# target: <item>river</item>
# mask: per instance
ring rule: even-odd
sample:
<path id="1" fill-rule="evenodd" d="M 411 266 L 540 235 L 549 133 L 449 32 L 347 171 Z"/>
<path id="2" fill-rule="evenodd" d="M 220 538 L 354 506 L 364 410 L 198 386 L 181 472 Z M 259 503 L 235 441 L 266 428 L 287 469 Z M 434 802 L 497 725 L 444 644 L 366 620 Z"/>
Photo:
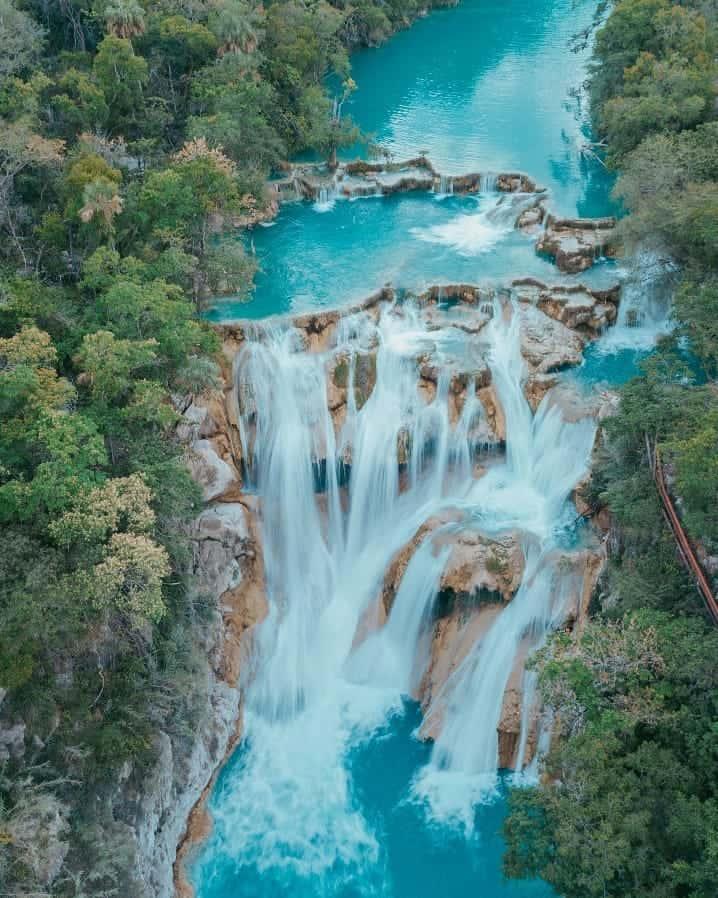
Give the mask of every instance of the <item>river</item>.
<path id="1" fill-rule="evenodd" d="M 544 898 L 552 893 L 543 882 L 507 882 L 500 873 L 507 773 L 499 771 L 496 733 L 504 691 L 520 650 L 537 646 L 564 618 L 571 588 L 564 558 L 590 545 L 568 496 L 588 468 L 596 423 L 587 415 L 565 420 L 559 403 L 546 398 L 534 415 L 522 391 L 527 376 L 519 325 L 523 313 L 514 300 L 494 307 L 479 348 L 449 321 L 431 329 L 419 312 L 356 316 L 342 325 L 330 352 L 305 352 L 285 324 L 263 327 L 240 361 L 239 377 L 252 391 L 252 402 L 240 410 L 249 484 L 262 497 L 263 537 L 270 615 L 258 632 L 256 662 L 247 692 L 244 741 L 222 771 L 208 803 L 215 828 L 194 859 L 190 873 L 199 898 L 370 898 L 464 898 Z M 583 85 L 590 48 L 571 41 L 591 24 L 596 4 L 590 0 L 466 0 L 457 7 L 432 13 L 379 49 L 359 52 L 352 59 L 358 89 L 347 111 L 399 160 L 425 151 L 441 174 L 522 170 L 548 189 L 552 211 L 593 217 L 614 212 L 609 174 L 580 150 L 589 135 Z M 535 255 L 532 240 L 512 228 L 491 226 L 486 198 L 423 195 L 288 205 L 271 226 L 255 230 L 249 242 L 261 265 L 255 293 L 247 305 L 225 300 L 212 312 L 215 320 L 266 317 L 346 304 L 387 283 L 414 288 L 441 282 L 498 282 L 529 274 L 556 282 L 561 279 L 550 262 Z M 427 666 L 426 627 L 450 551 L 445 541 L 467 533 L 497 540 L 516 531 L 526 565 L 519 589 L 452 676 L 436 744 L 417 739 L 422 714 L 412 695 Z M 476 459 L 488 426 L 479 402 L 466 398 L 456 420 L 449 411 L 450 377 L 468 358 L 489 370 L 506 418 L 506 455 L 476 477 Z M 569 379 L 585 390 L 598 380 L 621 381 L 648 348 L 657 328 L 621 329 L 587 352 L 588 362 Z M 402 577 L 387 625 L 358 645 L 354 635 L 392 559 L 425 522 L 434 520 L 452 510 L 421 543 Z M 334 355 L 349 369 L 345 418 L 338 438 L 325 393 L 325 367 Z M 438 360 L 439 374 L 428 405 L 418 399 L 416 353 Z M 374 353 L 374 389 L 360 408 L 353 398 L 360 360 Z M 621 273 L 604 260 L 582 279 L 600 283 Z M 339 459 L 352 458 L 349 488 L 342 483 Z M 403 439 L 410 449 L 399 473 L 396 447 Z M 318 462 L 323 478 L 321 504 L 316 501 Z M 535 765 L 524 765 L 527 780 L 535 776 Z"/>

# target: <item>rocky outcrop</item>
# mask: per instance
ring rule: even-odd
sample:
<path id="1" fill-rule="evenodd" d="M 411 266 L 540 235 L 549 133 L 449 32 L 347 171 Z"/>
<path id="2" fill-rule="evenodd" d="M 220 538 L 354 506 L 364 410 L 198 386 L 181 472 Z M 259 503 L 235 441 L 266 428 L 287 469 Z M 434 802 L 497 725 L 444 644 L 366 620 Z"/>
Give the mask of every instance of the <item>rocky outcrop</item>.
<path id="1" fill-rule="evenodd" d="M 439 618 L 434 627 L 429 664 L 421 682 L 418 696 L 425 714 L 420 731 L 421 738 L 436 739 L 443 725 L 444 705 L 442 699 L 448 680 L 460 666 L 473 646 L 485 635 L 502 609 L 502 603 L 480 605 L 470 609 L 458 605 L 447 615 Z"/>
<path id="2" fill-rule="evenodd" d="M 410 542 L 400 550 L 389 565 L 383 582 L 382 597 L 385 612 L 388 616 L 398 589 L 409 562 L 419 545 L 431 534 L 437 549 L 449 545 L 451 549 L 441 580 L 437 614 L 445 615 L 448 609 L 460 605 L 465 608 L 481 604 L 510 601 L 521 583 L 524 567 L 524 557 L 517 534 L 509 533 L 492 538 L 475 530 L 449 527 L 439 533 L 435 532 L 447 525 L 465 523 L 463 513 L 454 509 L 428 519 L 419 529 Z"/>
<path id="3" fill-rule="evenodd" d="M 215 392 L 200 399 L 188 397 L 177 403 L 182 416 L 177 428 L 178 439 L 184 444 L 186 462 L 194 480 L 202 487 L 203 498 L 207 503 L 220 498 L 226 500 L 239 497 L 241 485 L 241 449 L 238 432 L 230 421 L 223 393 Z"/>
<path id="4" fill-rule="evenodd" d="M 464 175 L 455 176 L 450 179 L 453 194 L 471 194 L 480 192 L 525 193 L 543 193 L 543 189 L 537 186 L 531 178 L 521 172 L 511 172 L 507 173 L 472 173 Z"/>
<path id="5" fill-rule="evenodd" d="M 584 339 L 556 319 L 551 318 L 533 306 L 524 306 L 521 311 L 521 348 L 522 354 L 527 363 L 530 374 L 546 375 L 581 363 L 583 356 Z"/>
<path id="6" fill-rule="evenodd" d="M 514 296 L 521 304 L 531 304 L 548 316 L 560 322 L 570 329 L 584 335 L 588 338 L 595 338 L 616 321 L 620 294 L 620 286 L 616 285 L 604 290 L 594 290 L 582 284 L 549 286 L 535 279 L 526 278 L 513 281 Z"/>
<path id="7" fill-rule="evenodd" d="M 434 626 L 429 663 L 419 688 L 419 697 L 426 715 L 420 731 L 422 738 L 435 739 L 441 730 L 447 696 L 447 683 L 475 645 L 485 636 L 503 609 L 504 599 L 495 596 L 493 601 L 478 604 L 461 601 L 448 605 L 438 605 L 438 618 Z M 560 562 L 567 577 L 573 576 L 570 593 L 566 598 L 564 629 L 579 634 L 588 616 L 588 607 L 605 563 L 605 552 L 602 545 L 564 554 Z M 524 697 L 524 674 L 532 645 L 528 638 L 519 645 L 504 693 L 501 714 L 497 729 L 500 768 L 514 768 L 521 735 Z M 530 709 L 524 763 L 529 763 L 535 751 L 537 738 L 538 707 Z M 513 561 L 520 583 L 522 566 Z"/>
<path id="8" fill-rule="evenodd" d="M 421 191 L 426 192 L 448 192 L 456 194 L 473 194 L 481 192 L 522 193 L 543 194 L 543 190 L 528 175 L 518 172 L 490 173 L 474 173 L 452 176 L 441 175 L 426 156 L 420 156 L 400 162 L 369 162 L 361 160 L 339 164 L 334 170 L 321 163 L 295 165 L 285 177 L 267 184 L 273 197 L 279 202 L 297 199 L 305 199 L 314 201 L 339 197 L 350 198 L 373 196 L 387 196 L 398 193 Z"/>
<path id="9" fill-rule="evenodd" d="M 614 254 L 615 250 L 615 232 L 616 220 L 612 218 L 586 219 L 562 219 L 548 215 L 544 229 L 537 241 L 536 246 L 537 251 L 552 257 L 560 271 L 573 274 L 581 272 L 591 267 L 598 257 Z"/>
<path id="10" fill-rule="evenodd" d="M 221 393 L 185 399 L 177 436 L 188 446 L 188 463 L 209 502 L 190 527 L 191 565 L 196 600 L 205 610 L 201 626 L 193 626 L 191 634 L 198 658 L 192 684 L 195 725 L 187 731 L 160 731 L 156 740 L 156 762 L 147 774 L 139 779 L 131 768 L 126 769 L 109 800 L 118 829 L 133 855 L 137 894 L 168 898 L 175 894 L 174 869 L 178 846 L 184 839 L 191 812 L 204 795 L 215 774 L 238 737 L 241 724 L 240 674 L 251 645 L 251 630 L 266 614 L 261 548 L 255 525 L 255 510 L 249 498 L 242 497 L 238 457 L 233 447 L 236 439 Z"/>
<path id="11" fill-rule="evenodd" d="M 530 235 L 539 234 L 546 215 L 546 210 L 543 202 L 540 202 L 523 211 L 516 220 L 516 228 L 526 234 Z"/>
<path id="12" fill-rule="evenodd" d="M 464 530 L 455 534 L 443 534 L 435 539 L 439 545 L 449 543 L 452 547 L 440 584 L 440 600 L 448 606 L 458 603 L 465 605 L 491 600 L 498 594 L 505 601 L 510 601 L 520 585 L 524 569 L 524 558 L 518 534 L 510 533 L 490 538 L 478 531 Z"/>

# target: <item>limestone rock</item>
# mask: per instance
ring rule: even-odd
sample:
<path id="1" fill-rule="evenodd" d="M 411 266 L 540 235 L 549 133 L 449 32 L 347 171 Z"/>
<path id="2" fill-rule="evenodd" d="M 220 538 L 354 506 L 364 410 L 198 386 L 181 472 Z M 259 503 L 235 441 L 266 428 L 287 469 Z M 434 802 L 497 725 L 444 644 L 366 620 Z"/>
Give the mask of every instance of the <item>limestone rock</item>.
<path id="1" fill-rule="evenodd" d="M 450 604 L 495 601 L 509 601 L 520 585 L 524 567 L 524 559 L 518 535 L 511 533 L 492 538 L 477 531 L 456 529 L 433 536 L 437 547 L 451 545 L 451 551 L 440 582 L 440 589 L 444 603 Z M 385 576 L 382 593 L 386 614 L 390 612 L 396 594 L 411 557 L 423 540 L 443 525 L 463 521 L 463 514 L 457 510 L 449 510 L 427 520 L 419 529 L 410 542 L 399 551 L 390 564 Z M 436 613 L 442 614 L 440 605 Z"/>
<path id="2" fill-rule="evenodd" d="M 516 228 L 527 234 L 534 234 L 538 233 L 545 217 L 545 210 L 543 205 L 540 203 L 532 207 L 523 211 L 519 216 L 516 222 Z"/>
<path id="3" fill-rule="evenodd" d="M 578 365 L 582 360 L 584 341 L 580 336 L 560 322 L 550 317 L 532 306 L 523 306 L 521 314 L 521 351 L 528 364 L 530 373 L 535 374 L 547 374 L 558 371 L 566 367 Z"/>
<path id="4" fill-rule="evenodd" d="M 225 397 L 222 393 L 211 393 L 198 397 L 193 397 L 181 408 L 181 418 L 176 428 L 177 437 L 186 447 L 186 461 L 192 477 L 202 488 L 204 501 L 211 501 L 221 496 L 231 498 L 239 495 L 241 484 L 239 469 L 242 455 L 237 425 L 230 422 Z"/>
<path id="5" fill-rule="evenodd" d="M 264 593 L 263 570 L 259 545 L 247 507 L 239 503 L 223 503 L 207 508 L 197 519 L 192 533 L 194 549 L 193 567 L 198 588 L 207 594 L 219 597 L 219 609 L 224 625 L 224 639 L 215 653 L 214 665 L 217 675 L 235 687 L 238 681 L 243 633 L 263 619 L 267 611 Z"/>
<path id="6" fill-rule="evenodd" d="M 15 850 L 22 859 L 22 863 L 31 871 L 34 878 L 45 886 L 49 888 L 60 873 L 70 846 L 64 837 L 69 829 L 67 819 L 68 809 L 50 791 L 34 790 L 22 796 L 13 810 L 5 827 Z"/>
<path id="7" fill-rule="evenodd" d="M 561 219 L 548 216 L 546 226 L 536 243 L 537 251 L 553 258 L 560 271 L 567 273 L 578 273 L 591 267 L 599 256 L 610 254 L 613 250 L 614 234 L 616 222 L 614 218 L 586 219 Z"/>
<path id="8" fill-rule="evenodd" d="M 449 615 L 438 620 L 435 626 L 429 663 L 419 688 L 419 696 L 425 715 L 420 731 L 421 738 L 436 739 L 443 725 L 445 688 L 447 682 L 463 661 L 475 643 L 484 636 L 501 610 L 502 604 L 476 606 L 472 608 L 455 607 Z"/>
<path id="9" fill-rule="evenodd" d="M 10 724 L 6 724 L 0 721 L 0 764 L 11 759 L 17 760 L 23 756 L 25 752 L 25 735 L 26 727 L 25 723 L 21 721 Z"/>
<path id="10" fill-rule="evenodd" d="M 201 486 L 204 500 L 210 501 L 224 494 L 237 480 L 237 474 L 217 453 L 211 441 L 207 440 L 196 440 L 192 446 L 187 457 L 188 465 L 193 479 Z"/>
<path id="11" fill-rule="evenodd" d="M 447 534 L 436 538 L 439 543 L 451 541 L 453 547 L 441 580 L 441 591 L 450 591 L 454 596 L 469 600 L 484 594 L 500 594 L 505 601 L 509 601 L 520 585 L 524 568 L 524 559 L 517 534 L 508 534 L 492 538 L 487 537 L 477 531 L 465 530 L 455 535 Z"/>
<path id="12" fill-rule="evenodd" d="M 506 439 L 506 421 L 504 412 L 499 400 L 495 387 L 491 384 L 477 390 L 477 394 L 485 410 L 490 433 L 494 435 L 498 443 L 505 443 Z"/>
<path id="13" fill-rule="evenodd" d="M 593 290 L 583 285 L 558 285 L 548 286 L 533 278 L 513 281 L 514 293 L 519 302 L 533 305 L 545 314 L 572 329 L 592 338 L 597 337 L 616 320 L 621 285 L 615 285 L 605 290 Z"/>
<path id="14" fill-rule="evenodd" d="M 544 397 L 558 382 L 558 376 L 554 374 L 530 374 L 524 386 L 524 393 L 529 404 L 533 412 L 536 412 Z"/>

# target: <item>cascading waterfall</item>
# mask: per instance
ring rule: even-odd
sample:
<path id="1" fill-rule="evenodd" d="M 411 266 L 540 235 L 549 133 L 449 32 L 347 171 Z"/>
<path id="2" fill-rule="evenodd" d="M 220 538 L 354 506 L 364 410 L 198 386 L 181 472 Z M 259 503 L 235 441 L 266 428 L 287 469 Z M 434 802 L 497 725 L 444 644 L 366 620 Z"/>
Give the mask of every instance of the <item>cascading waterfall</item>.
<path id="1" fill-rule="evenodd" d="M 650 349 L 660 337 L 670 332 L 673 326 L 669 313 L 675 282 L 677 267 L 674 262 L 653 251 L 644 250 L 636 254 L 625 271 L 617 322 L 596 345 L 596 350 L 604 355 L 627 349 Z"/>
<path id="2" fill-rule="evenodd" d="M 433 749 L 430 765 L 420 773 L 416 785 L 417 793 L 427 799 L 434 817 L 462 822 L 468 829 L 472 828 L 474 803 L 492 798 L 498 785 L 498 727 L 506 687 L 522 642 L 526 639 L 531 647 L 549 630 L 555 627 L 565 616 L 567 598 L 571 595 L 570 583 L 558 575 L 555 559 L 532 548 L 528 554 L 527 569 L 519 591 L 481 640 L 477 642 L 454 676 L 444 713 L 444 722 Z"/>
<path id="3" fill-rule="evenodd" d="M 441 527 L 436 534 L 428 535 L 412 556 L 403 577 L 386 624 L 367 638 L 354 653 L 348 665 L 349 676 L 357 682 L 379 687 L 398 688 L 402 694 L 413 695 L 428 662 L 428 641 L 434 601 L 439 590 L 439 583 L 451 550 L 451 544 L 437 545 L 436 538 L 443 532 Z"/>
<path id="4" fill-rule="evenodd" d="M 532 716 L 536 708 L 538 700 L 537 689 L 537 673 L 532 670 L 524 670 L 522 678 L 522 690 L 521 720 L 518 747 L 514 767 L 516 772 L 515 781 L 521 783 L 525 766 L 528 744 L 529 733 L 532 723 Z"/>
<path id="5" fill-rule="evenodd" d="M 534 649 L 565 616 L 567 601 L 576 591 L 576 583 L 558 568 L 562 554 L 557 551 L 557 527 L 569 493 L 587 469 L 595 434 L 595 423 L 590 417 L 567 423 L 548 393 L 534 417 L 522 390 L 526 370 L 520 348 L 520 310 L 515 305 L 497 310 L 492 321 L 491 373 L 507 420 L 507 466 L 493 469 L 473 486 L 469 498 L 483 529 L 499 531 L 512 527 L 525 532 L 526 571 L 519 591 L 465 658 L 438 699 L 442 708 L 428 710 L 443 717 L 443 725 L 435 743 L 430 764 L 416 779 L 415 794 L 428 802 L 431 812 L 440 819 L 454 819 L 471 829 L 474 803 L 493 795 L 497 784 L 498 752 L 498 728 L 505 689 L 521 645 Z"/>
<path id="6" fill-rule="evenodd" d="M 354 637 L 362 615 L 377 595 L 388 563 L 432 513 L 464 499 L 471 484 L 471 461 L 475 449 L 472 427 L 481 412 L 473 400 L 467 402 L 458 426 L 451 428 L 448 404 L 448 376 L 442 374 L 433 402 L 426 403 L 418 393 L 418 355 L 439 348 L 447 333 L 429 333 L 416 308 L 384 309 L 378 323 L 363 314 L 342 321 L 334 348 L 326 353 L 304 352 L 298 333 L 290 327 L 259 327 L 240 357 L 237 373 L 241 432 L 252 480 L 260 496 L 269 615 L 257 632 L 254 674 L 247 691 L 245 753 L 232 787 L 243 799 L 235 806 L 223 805 L 214 816 L 233 859 L 267 868 L 293 864 L 300 875 L 326 870 L 354 870 L 376 858 L 377 846 L 369 828 L 354 808 L 344 758 L 353 738 L 384 721 L 389 707 L 397 708 L 414 675 L 417 644 L 426 636 L 426 625 L 447 550 L 434 548 L 431 539 L 412 561 L 394 605 L 390 627 L 381 635 L 383 655 L 392 644 L 392 634 L 403 630 L 403 654 L 394 667 L 384 659 L 384 681 L 369 684 L 350 661 Z M 349 355 L 346 422 L 337 438 L 327 401 L 326 378 L 330 359 Z M 357 353 L 376 352 L 376 383 L 363 407 L 357 408 L 354 383 Z M 348 457 L 351 470 L 344 511 L 337 471 Z M 397 450 L 406 445 L 406 483 L 400 484 Z M 319 464 L 325 471 L 322 511 L 315 492 Z M 450 471 L 453 459 L 458 459 L 457 472 Z"/>
<path id="7" fill-rule="evenodd" d="M 448 175 L 440 174 L 439 179 L 438 190 L 435 190 L 438 199 L 440 199 L 444 197 L 453 195 L 454 189 L 453 177 Z"/>
<path id="8" fill-rule="evenodd" d="M 532 308 L 495 302 L 491 322 L 483 289 L 478 309 L 450 295 L 442 308 L 416 309 L 407 304 L 346 315 L 308 339 L 285 322 L 264 322 L 249 332 L 236 369 L 243 476 L 261 537 L 269 615 L 252 633 L 253 657 L 243 665 L 243 742 L 218 778 L 209 807 L 215 827 L 194 869 L 198 895 L 313 898 L 425 898 L 439 894 L 544 898 L 553 893 L 540 882 L 503 883 L 498 866 L 503 801 L 492 804 L 499 760 L 520 770 L 514 782 L 530 781 L 551 744 L 552 723 L 524 660 L 543 643 L 581 591 L 575 579 L 583 564 L 570 492 L 585 470 L 595 427 L 566 399 L 571 377 L 563 375 L 533 414 L 521 387 L 527 375 L 519 344 Z M 583 111 L 565 100 L 591 53 L 566 54 L 567 40 L 593 22 L 596 3 L 521 3 L 509 10 L 472 1 L 404 34 L 388 51 L 357 54 L 352 61 L 360 89 L 351 100 L 353 119 L 398 158 L 410 158 L 421 145 L 441 171 L 524 170 L 549 188 L 547 206 L 563 217 L 611 215 L 610 177 L 599 164 L 572 151 L 574 139 L 587 125 Z M 507 283 L 519 276 L 603 286 L 622 270 L 609 259 L 579 277 L 563 276 L 533 252 L 533 236 L 515 226 L 523 209 L 542 201 L 538 194 L 504 193 L 491 172 L 481 176 L 477 194 L 452 198 L 452 180 L 435 177 L 434 196 L 397 196 L 383 203 L 345 203 L 327 169 L 317 169 L 322 186 L 311 204 L 285 208 L 269 230 L 254 232 L 262 269 L 251 306 L 226 306 L 224 317 L 310 311 L 322 314 L 388 282 L 409 288 L 431 283 Z M 586 366 L 574 376 L 581 387 L 616 368 L 610 360 L 593 368 L 594 354 L 650 345 L 663 326 L 661 309 L 645 311 L 640 278 L 625 283 L 618 324 L 585 350 Z M 516 587 L 518 555 L 525 554 L 524 578 L 510 602 L 480 588 L 473 600 L 448 584 L 465 579 L 457 564 L 485 557 L 487 573 L 507 591 L 508 576 L 488 570 L 497 542 L 510 547 L 511 588 Z M 400 172 L 377 177 L 374 195 L 391 194 Z M 435 736 L 434 747 L 411 740 L 416 727 Z M 409 694 L 431 699 L 424 721 Z M 438 28 L 452 58 L 433 53 Z M 480 838 L 464 841 L 474 822 Z M 551 341 L 561 329 L 544 328 Z M 521 28 L 506 29 L 507 16 Z"/>
<path id="9" fill-rule="evenodd" d="M 497 174 L 488 172 L 480 175 L 480 191 L 483 193 L 494 193 L 497 189 Z"/>
<path id="10" fill-rule="evenodd" d="M 567 494 L 584 469 L 593 437 L 592 422 L 566 422 L 548 395 L 533 417 L 521 390 L 525 369 L 520 350 L 521 313 L 517 306 L 496 304 L 485 337 L 491 347 L 490 367 L 508 425 L 507 458 L 476 481 L 474 471 L 483 407 L 470 387 L 454 424 L 450 412 L 451 358 L 466 334 L 450 326 L 431 330 L 413 305 L 385 306 L 376 318 L 364 311 L 340 320 L 333 347 L 323 352 L 306 352 L 300 334 L 288 325 L 257 327 L 240 356 L 237 373 L 241 433 L 249 476 L 261 499 L 261 520 L 269 614 L 256 633 L 253 675 L 247 687 L 244 754 L 227 787 L 242 800 L 222 803 L 214 813 L 222 847 L 238 866 L 253 865 L 271 877 L 290 867 L 300 877 L 329 877 L 335 884 L 375 866 L 380 847 L 370 827 L 355 805 L 345 759 L 353 744 L 375 731 L 415 688 L 427 665 L 433 606 L 451 547 L 443 538 L 467 525 L 491 534 L 518 527 L 525 531 L 529 557 L 526 576 L 519 592 L 453 676 L 443 729 L 437 741 L 424 792 L 436 810 L 453 789 L 446 789 L 447 776 L 466 784 L 468 777 L 485 791 L 495 782 L 497 761 L 496 729 L 506 682 L 523 640 L 535 645 L 564 614 L 550 532 Z M 356 638 L 381 593 L 383 577 L 391 561 L 429 518 L 448 508 L 464 510 L 465 522 L 445 524 L 425 537 L 409 561 L 385 626 Z M 328 402 L 326 377 L 340 358 L 347 363 L 346 416 L 337 435 Z M 367 352 L 376 355 L 376 382 L 362 405 L 358 400 L 358 363 Z M 420 359 L 434 356 L 440 373 L 430 402 L 419 393 Z M 348 464 L 348 488 L 338 474 Z"/>
<path id="11" fill-rule="evenodd" d="M 336 176 L 334 176 L 331 184 L 327 186 L 321 186 L 318 191 L 317 197 L 314 206 L 315 210 L 322 213 L 331 211 L 334 207 L 336 201 L 339 197 L 340 193 Z"/>

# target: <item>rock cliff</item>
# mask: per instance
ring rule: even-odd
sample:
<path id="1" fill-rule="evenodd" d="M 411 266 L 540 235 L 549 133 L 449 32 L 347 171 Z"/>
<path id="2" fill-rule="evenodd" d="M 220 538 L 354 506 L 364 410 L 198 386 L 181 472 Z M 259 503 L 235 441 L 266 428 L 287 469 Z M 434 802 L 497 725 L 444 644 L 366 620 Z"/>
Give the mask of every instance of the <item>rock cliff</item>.
<path id="1" fill-rule="evenodd" d="M 242 491 L 243 452 L 238 419 L 239 404 L 250 400 L 238 375 L 237 359 L 248 337 L 245 324 L 219 326 L 222 342 L 223 391 L 177 401 L 182 418 L 176 432 L 186 448 L 187 462 L 207 504 L 192 526 L 193 566 L 198 592 L 206 601 L 209 617 L 198 642 L 198 679 L 204 713 L 193 735 L 160 734 L 158 764 L 143 782 L 134 782 L 131 770 L 113 798 L 118 808 L 118 822 L 130 835 L 142 889 L 161 898 L 172 895 L 172 868 L 192 810 L 197 806 L 240 731 L 242 673 L 251 644 L 251 630 L 266 614 L 256 500 Z M 406 299 L 418 305 L 429 329 L 452 327 L 469 337 L 476 351 L 469 357 L 417 357 L 420 395 L 428 402 L 435 396 L 441 368 L 450 367 L 449 398 L 452 422 L 457 421 L 471 389 L 482 404 L 480 442 L 499 449 L 506 436 L 504 415 L 491 381 L 487 347 L 482 348 L 482 333 L 502 297 L 514 296 L 521 314 L 521 348 L 527 367 L 526 395 L 534 409 L 555 381 L 557 370 L 580 361 L 584 345 L 616 318 L 618 292 L 549 286 L 533 280 L 521 280 L 502 290 L 465 284 L 433 286 L 418 294 L 399 297 L 387 288 L 348 310 L 329 310 L 296 317 L 292 320 L 306 351 L 323 354 L 327 360 L 327 398 L 338 433 L 348 407 L 348 355 L 334 349 L 342 319 L 357 312 L 377 321 L 381 304 L 398 300 L 397 315 Z M 441 693 L 449 677 L 520 584 L 525 562 L 518 535 L 509 533 L 492 539 L 472 529 L 448 530 L 439 537 L 452 545 L 437 599 L 430 662 L 417 696 L 430 712 L 423 729 L 425 737 L 435 735 L 441 724 Z M 412 552 L 427 534 L 461 519 L 461 511 L 450 510 L 427 521 L 392 561 L 376 603 L 359 626 L 363 633 L 383 625 Z M 521 652 L 505 693 L 499 732 L 501 764 L 512 766 L 520 733 L 523 656 Z M 353 358 L 355 402 L 359 409 L 375 389 L 376 350 L 369 349 Z M 598 570 L 600 552 L 585 558 L 586 581 L 582 594 L 576 596 L 568 623 L 580 622 Z M 195 812 L 189 838 L 206 829 L 206 822 Z M 185 888 L 181 863 L 176 867 L 177 888 Z M 534 750 L 535 726 L 529 735 L 527 754 Z"/>

